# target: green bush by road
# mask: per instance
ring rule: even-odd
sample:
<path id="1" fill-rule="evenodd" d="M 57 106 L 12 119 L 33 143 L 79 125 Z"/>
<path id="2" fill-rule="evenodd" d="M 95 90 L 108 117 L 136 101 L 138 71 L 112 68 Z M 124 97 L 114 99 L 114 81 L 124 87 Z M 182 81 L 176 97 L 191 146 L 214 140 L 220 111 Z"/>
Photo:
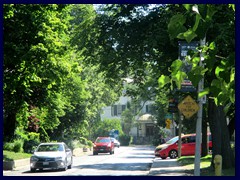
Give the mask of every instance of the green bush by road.
<path id="1" fill-rule="evenodd" d="M 22 159 L 26 158 L 30 158 L 31 156 L 31 154 L 27 153 L 17 153 L 9 151 L 5 151 L 4 149 L 3 154 L 3 161 L 8 161 Z"/>

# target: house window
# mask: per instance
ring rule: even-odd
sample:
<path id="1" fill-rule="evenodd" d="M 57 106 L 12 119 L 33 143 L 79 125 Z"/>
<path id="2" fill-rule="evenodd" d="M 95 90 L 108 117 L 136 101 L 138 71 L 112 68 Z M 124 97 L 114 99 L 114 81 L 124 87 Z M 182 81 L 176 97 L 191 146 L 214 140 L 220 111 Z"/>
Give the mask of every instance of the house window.
<path id="1" fill-rule="evenodd" d="M 113 105 L 111 109 L 111 115 L 114 116 L 121 116 L 122 112 L 126 109 L 126 105 Z"/>

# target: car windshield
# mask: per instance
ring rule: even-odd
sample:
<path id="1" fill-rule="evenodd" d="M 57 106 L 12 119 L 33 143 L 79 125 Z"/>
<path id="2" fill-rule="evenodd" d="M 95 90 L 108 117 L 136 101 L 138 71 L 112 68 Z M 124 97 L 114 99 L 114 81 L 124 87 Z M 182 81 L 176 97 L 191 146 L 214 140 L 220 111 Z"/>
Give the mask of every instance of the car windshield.
<path id="1" fill-rule="evenodd" d="M 165 144 L 171 144 L 175 143 L 178 139 L 178 136 L 175 137 L 166 142 Z"/>
<path id="2" fill-rule="evenodd" d="M 106 143 L 110 142 L 110 139 L 97 139 L 96 142 L 99 143 Z"/>
<path id="3" fill-rule="evenodd" d="M 41 152 L 52 151 L 64 151 L 64 149 L 62 145 L 58 144 L 49 144 L 51 145 L 47 144 L 49 145 L 40 145 L 37 150 L 37 152 Z"/>

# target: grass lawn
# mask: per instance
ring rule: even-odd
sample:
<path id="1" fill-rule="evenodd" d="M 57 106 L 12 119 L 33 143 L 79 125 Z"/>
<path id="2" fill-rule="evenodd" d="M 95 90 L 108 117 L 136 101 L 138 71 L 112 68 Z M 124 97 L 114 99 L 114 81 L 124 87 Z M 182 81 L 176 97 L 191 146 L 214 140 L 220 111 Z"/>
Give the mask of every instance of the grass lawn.
<path id="1" fill-rule="evenodd" d="M 209 155 L 201 158 L 200 169 L 200 175 L 203 176 L 215 176 L 215 172 L 213 168 L 211 166 L 212 155 Z M 181 165 L 185 167 L 191 174 L 194 174 L 194 161 L 195 157 L 193 156 L 184 156 L 180 158 L 179 157 L 178 161 Z M 227 169 L 222 171 L 222 175 L 225 176 L 235 176 L 235 168 L 230 168 L 232 169 Z"/>
<path id="2" fill-rule="evenodd" d="M 25 153 L 17 153 L 9 151 L 7 151 L 3 150 L 3 161 L 8 161 L 22 159 L 26 158 L 30 158 L 31 156 L 31 154 Z"/>

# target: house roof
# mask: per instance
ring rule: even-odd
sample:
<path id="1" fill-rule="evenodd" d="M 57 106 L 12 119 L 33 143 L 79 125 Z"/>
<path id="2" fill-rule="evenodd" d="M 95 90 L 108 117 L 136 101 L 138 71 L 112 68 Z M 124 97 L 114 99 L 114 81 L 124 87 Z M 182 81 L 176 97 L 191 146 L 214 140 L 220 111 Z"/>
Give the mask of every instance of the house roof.
<path id="1" fill-rule="evenodd" d="M 145 114 L 141 116 L 137 119 L 140 121 L 144 123 L 145 122 L 147 122 L 154 123 L 154 122 L 156 119 L 153 115 L 149 114 Z"/>

